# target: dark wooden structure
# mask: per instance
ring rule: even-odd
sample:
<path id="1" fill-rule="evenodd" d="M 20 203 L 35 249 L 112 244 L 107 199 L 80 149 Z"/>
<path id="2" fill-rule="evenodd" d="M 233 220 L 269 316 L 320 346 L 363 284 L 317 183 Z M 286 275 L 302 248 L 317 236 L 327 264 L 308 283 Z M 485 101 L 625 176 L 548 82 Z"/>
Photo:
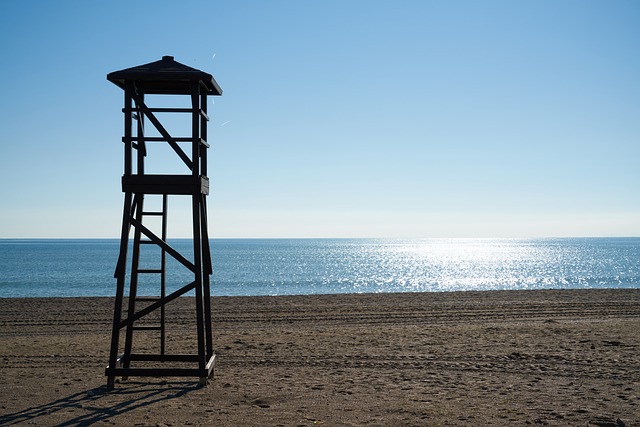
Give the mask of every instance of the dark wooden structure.
<path id="1" fill-rule="evenodd" d="M 124 201 L 120 248 L 115 274 L 117 282 L 109 363 L 105 371 L 108 388 L 114 387 L 116 376 L 166 376 L 197 377 L 203 386 L 212 375 L 215 357 L 212 341 L 210 293 L 210 277 L 212 270 L 207 224 L 206 196 L 209 192 L 209 181 L 207 175 L 207 95 L 221 95 L 222 91 L 212 75 L 176 62 L 172 56 L 164 56 L 162 60 L 110 73 L 106 78 L 124 90 L 124 174 L 122 178 Z M 192 291 L 195 293 L 195 313 L 198 349 L 191 354 L 166 354 L 165 306 L 175 299 Z M 193 254 L 185 257 L 167 242 L 167 202 L 170 195 L 190 196 L 192 219 Z M 184 173 L 174 174 L 149 174 L 145 172 L 149 144 L 167 144 L 178 158 Z M 189 270 L 192 281 L 167 294 L 167 255 Z M 159 351 L 135 353 L 133 343 L 134 335 L 151 332 L 159 334 Z M 188 117 L 185 135 L 172 135 L 157 117 L 173 116 Z M 175 99 L 164 95 L 176 95 L 188 100 L 185 107 L 151 107 L 148 98 Z M 157 278 L 157 296 L 138 296 L 138 286 L 142 276 Z M 158 259 L 153 269 L 141 264 L 141 253 L 152 246 Z M 161 197 L 160 207 L 153 210 L 145 209 L 145 196 Z M 157 230 L 147 225 L 154 217 L 161 222 Z M 145 135 L 145 124 L 150 131 Z M 191 148 L 185 152 L 184 145 Z"/>

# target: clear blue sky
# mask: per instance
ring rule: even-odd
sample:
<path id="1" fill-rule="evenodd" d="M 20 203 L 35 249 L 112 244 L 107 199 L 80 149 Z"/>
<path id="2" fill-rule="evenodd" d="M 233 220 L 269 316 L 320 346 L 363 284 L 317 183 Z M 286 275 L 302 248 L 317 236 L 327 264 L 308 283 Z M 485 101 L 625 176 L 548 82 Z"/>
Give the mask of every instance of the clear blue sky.
<path id="1" fill-rule="evenodd" d="M 172 56 L 178 61 L 213 74 L 225 92 L 210 108 L 211 177 L 213 189 L 209 202 L 211 232 L 214 237 L 494 237 L 569 236 L 640 236 L 640 1 L 426 1 L 136 1 L 38 1 L 6 0 L 0 2 L 0 131 L 0 237 L 118 237 L 122 205 L 122 91 L 106 80 L 106 73 Z M 171 235 L 185 235 L 190 224 L 176 224 Z"/>

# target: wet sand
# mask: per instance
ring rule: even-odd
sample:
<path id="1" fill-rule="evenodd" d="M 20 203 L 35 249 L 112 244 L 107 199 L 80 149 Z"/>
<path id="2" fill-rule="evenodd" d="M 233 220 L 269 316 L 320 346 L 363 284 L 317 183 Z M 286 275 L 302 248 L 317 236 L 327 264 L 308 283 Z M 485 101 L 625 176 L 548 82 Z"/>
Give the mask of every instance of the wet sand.
<path id="1" fill-rule="evenodd" d="M 214 378 L 207 387 L 199 387 L 197 378 L 133 378 L 117 382 L 115 390 L 107 392 L 104 370 L 107 363 L 113 307 L 111 298 L 41 299 L 0 299 L 0 425 L 74 426 L 87 425 L 166 426 L 201 425 L 232 426 L 555 426 L 640 426 L 640 290 L 581 290 L 577 291 L 507 291 L 446 293 L 213 298 L 215 347 L 217 355 Z M 191 298 L 181 298 L 167 307 L 168 352 L 191 352 L 195 338 Z M 134 350 L 154 350 L 159 340 L 155 332 L 138 332 Z"/>

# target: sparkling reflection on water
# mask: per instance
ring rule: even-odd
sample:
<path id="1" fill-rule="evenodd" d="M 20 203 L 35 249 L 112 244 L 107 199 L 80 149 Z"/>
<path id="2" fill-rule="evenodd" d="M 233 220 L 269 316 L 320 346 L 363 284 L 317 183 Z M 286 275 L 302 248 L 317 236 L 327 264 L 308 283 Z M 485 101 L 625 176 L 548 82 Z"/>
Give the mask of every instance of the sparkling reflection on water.
<path id="1" fill-rule="evenodd" d="M 532 240 L 498 239 L 354 240 L 284 240 L 276 241 L 226 241 L 227 250 L 219 252 L 222 258 L 214 275 L 219 292 L 226 294 L 289 294 L 367 292 L 404 292 L 607 287 L 640 287 L 640 251 L 638 239 L 536 239 Z"/>
<path id="2" fill-rule="evenodd" d="M 213 295 L 260 295 L 401 292 L 565 288 L 640 288 L 640 238 L 569 238 L 564 239 L 404 239 L 215 239 L 211 241 L 214 272 L 212 279 Z M 119 247 L 117 239 L 58 240 L 0 239 L 0 297 L 110 296 L 116 294 L 113 274 Z M 193 273 L 168 256 L 167 280 L 169 293 L 193 281 Z M 140 278 L 139 295 L 156 295 L 160 292 L 157 278 L 147 275 Z M 159 249 L 145 246 L 141 261 L 141 268 L 158 268 Z M 171 240 L 171 245 L 190 260 L 193 252 L 190 240 Z"/>

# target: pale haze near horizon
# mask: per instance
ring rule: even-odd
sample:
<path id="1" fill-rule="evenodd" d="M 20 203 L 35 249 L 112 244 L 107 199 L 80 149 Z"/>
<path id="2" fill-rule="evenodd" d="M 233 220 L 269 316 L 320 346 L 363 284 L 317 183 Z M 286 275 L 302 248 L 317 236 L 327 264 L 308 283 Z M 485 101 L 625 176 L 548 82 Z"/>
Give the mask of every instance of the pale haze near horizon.
<path id="1" fill-rule="evenodd" d="M 10 0 L 0 3 L 0 31 L 3 56 L 0 78 L 0 180 L 0 238 L 47 238 L 119 237 L 122 210 L 122 91 L 105 79 L 109 72 L 174 56 L 178 62 L 213 74 L 225 93 L 211 101 L 209 132 L 212 192 L 208 200 L 211 237 L 485 237 L 640 236 L 640 3 L 633 1 L 490 1 L 208 2 L 26 2 Z M 171 237 L 188 237 L 190 228 L 185 199 L 170 203 Z"/>

